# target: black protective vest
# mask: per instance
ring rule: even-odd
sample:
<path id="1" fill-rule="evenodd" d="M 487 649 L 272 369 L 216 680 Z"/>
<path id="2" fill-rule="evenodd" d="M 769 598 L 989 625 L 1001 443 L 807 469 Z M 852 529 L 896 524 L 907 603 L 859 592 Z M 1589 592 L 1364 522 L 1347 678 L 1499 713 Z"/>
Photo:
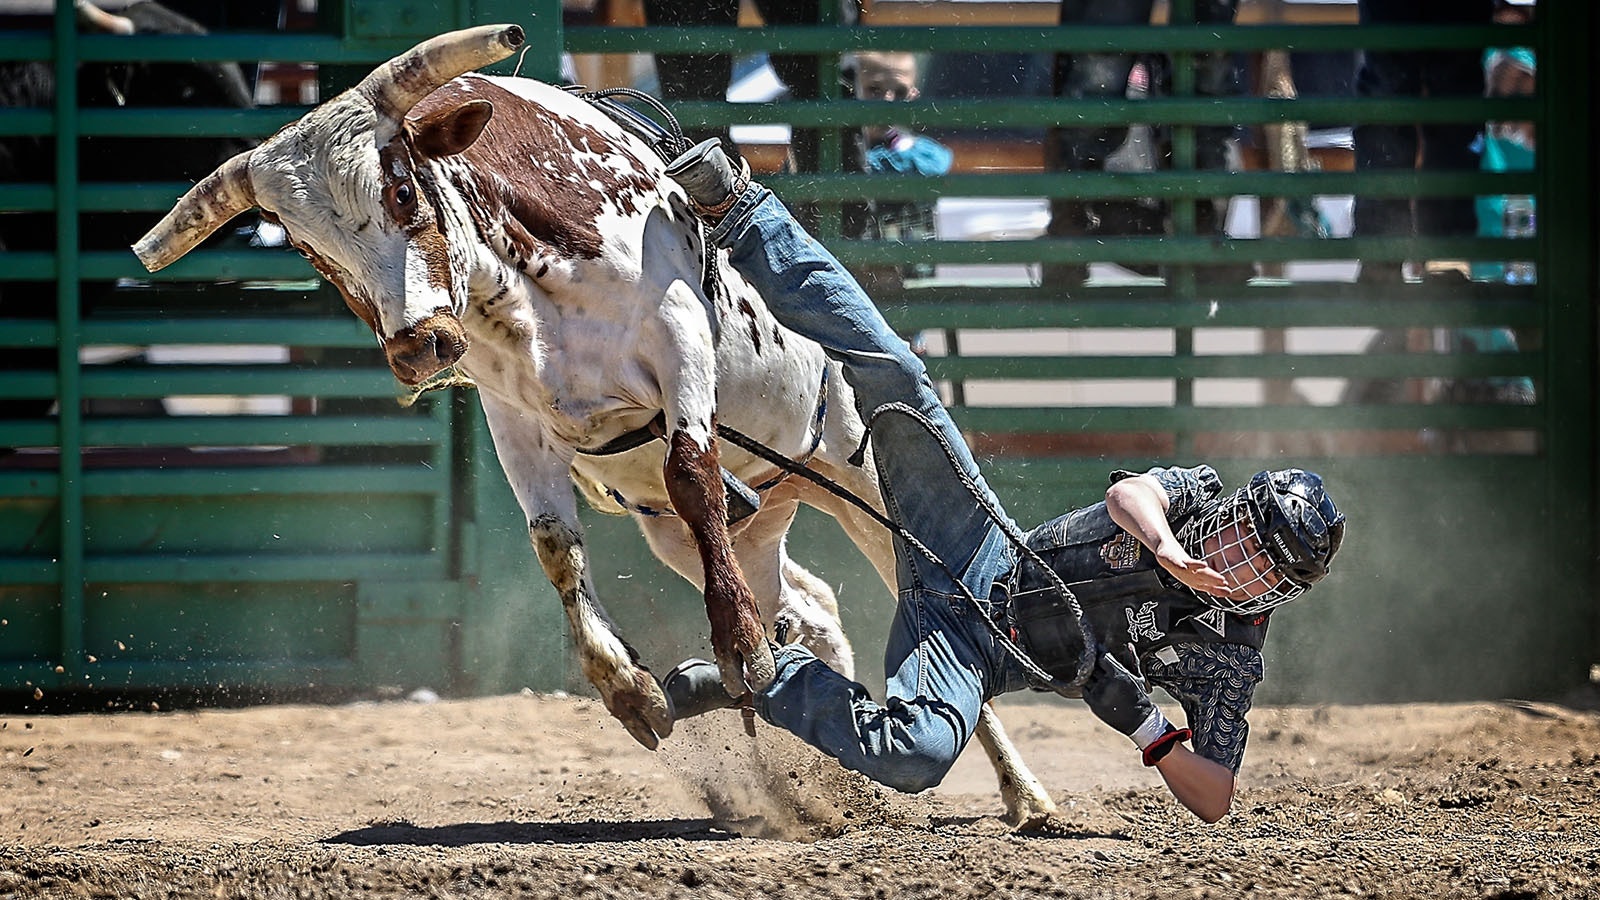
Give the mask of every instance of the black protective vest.
<path id="1" fill-rule="evenodd" d="M 1038 527 L 1027 536 L 1027 545 L 1066 583 L 1082 607 L 1100 642 L 1126 665 L 1137 667 L 1139 658 L 1174 643 L 1225 642 L 1262 648 L 1268 624 L 1267 614 L 1243 617 L 1210 606 L 1161 570 L 1153 554 L 1132 535 L 1114 524 L 1104 502 L 1069 513 Z M 1077 630 L 1062 600 L 1034 563 L 1024 558 L 1018 562 L 1007 585 L 1010 595 L 1008 621 L 1026 650 L 1047 672 L 1069 678 L 1075 673 L 1078 650 Z M 1175 532 L 1184 523 L 1172 522 Z"/>

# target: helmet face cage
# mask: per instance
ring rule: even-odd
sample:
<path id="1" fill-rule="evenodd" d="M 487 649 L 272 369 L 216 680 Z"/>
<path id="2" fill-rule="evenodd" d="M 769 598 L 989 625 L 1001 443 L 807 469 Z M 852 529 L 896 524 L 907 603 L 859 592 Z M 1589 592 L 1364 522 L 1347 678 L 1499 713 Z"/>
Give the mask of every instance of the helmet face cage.
<path id="1" fill-rule="evenodd" d="M 1244 488 L 1224 498 L 1186 524 L 1179 536 L 1187 551 L 1221 573 L 1236 596 L 1226 597 L 1198 594 L 1208 604 L 1239 615 L 1259 614 L 1291 601 L 1326 575 L 1328 566 L 1342 541 L 1344 518 L 1325 491 L 1320 476 L 1297 469 L 1257 473 Z"/>
<path id="2" fill-rule="evenodd" d="M 1246 615 L 1261 613 L 1293 600 L 1306 590 L 1306 585 L 1295 583 L 1278 571 L 1258 532 L 1246 489 L 1241 489 L 1190 521 L 1184 528 L 1180 540 L 1188 551 L 1221 574 L 1234 593 L 1230 598 L 1195 592 L 1207 604 L 1231 613 Z"/>

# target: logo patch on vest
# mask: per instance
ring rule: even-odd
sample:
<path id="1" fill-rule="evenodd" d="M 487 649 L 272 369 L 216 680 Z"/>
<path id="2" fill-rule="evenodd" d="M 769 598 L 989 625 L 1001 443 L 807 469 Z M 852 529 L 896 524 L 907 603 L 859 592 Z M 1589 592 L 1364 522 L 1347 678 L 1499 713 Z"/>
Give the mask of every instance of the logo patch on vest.
<path id="1" fill-rule="evenodd" d="M 1158 641 L 1165 637 L 1164 633 L 1157 629 L 1156 625 L 1155 610 L 1157 605 L 1155 601 L 1147 601 L 1141 605 L 1137 613 L 1131 608 L 1125 609 L 1128 624 L 1130 641 L 1136 642 L 1142 639 L 1153 641 Z"/>
<path id="2" fill-rule="evenodd" d="M 1114 537 L 1100 546 L 1099 553 L 1104 563 L 1113 571 L 1124 571 L 1134 568 L 1138 562 L 1142 546 L 1132 534 L 1119 529 Z"/>
<path id="3" fill-rule="evenodd" d="M 1195 614 L 1192 618 L 1198 623 L 1205 626 L 1219 636 L 1225 636 L 1226 625 L 1225 620 L 1225 611 L 1213 608 L 1200 613 Z"/>

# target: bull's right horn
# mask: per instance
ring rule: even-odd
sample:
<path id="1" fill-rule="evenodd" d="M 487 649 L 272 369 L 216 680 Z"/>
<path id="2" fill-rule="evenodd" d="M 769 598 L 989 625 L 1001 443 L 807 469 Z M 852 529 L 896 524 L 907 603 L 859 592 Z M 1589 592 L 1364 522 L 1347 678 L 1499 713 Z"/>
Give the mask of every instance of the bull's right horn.
<path id="1" fill-rule="evenodd" d="M 131 35 L 136 33 L 136 27 L 130 18 L 113 14 L 103 10 L 86 0 L 77 0 L 75 7 L 79 23 L 89 30 L 106 34 Z"/>
<path id="2" fill-rule="evenodd" d="M 233 217 L 256 205 L 254 190 L 249 178 L 248 167 L 251 151 L 246 151 L 231 158 L 188 191 L 162 220 L 133 245 L 133 250 L 148 271 L 155 272 L 179 259 Z"/>
<path id="3" fill-rule="evenodd" d="M 524 44 L 525 36 L 521 26 L 511 24 L 481 26 L 438 35 L 380 66 L 362 80 L 356 89 L 373 104 L 379 115 L 380 129 L 376 136 L 378 145 L 386 144 L 395 132 L 383 133 L 387 129 L 398 129 L 405 116 L 418 102 L 451 79 L 506 58 Z"/>

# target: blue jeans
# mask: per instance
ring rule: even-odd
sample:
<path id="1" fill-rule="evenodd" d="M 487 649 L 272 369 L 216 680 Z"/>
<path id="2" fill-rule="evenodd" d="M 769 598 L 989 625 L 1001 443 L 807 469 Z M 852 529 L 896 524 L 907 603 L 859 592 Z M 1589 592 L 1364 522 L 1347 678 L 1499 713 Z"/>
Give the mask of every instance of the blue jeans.
<path id="1" fill-rule="evenodd" d="M 943 561 L 978 601 L 979 609 L 962 597 L 950 575 L 896 538 L 898 602 L 885 653 L 886 700 L 876 704 L 864 687 L 837 674 L 799 644 L 776 652 L 777 678 L 755 701 L 758 713 L 846 766 L 890 787 L 912 792 L 939 784 L 974 732 L 982 704 L 991 696 L 1024 685 L 984 622 L 993 582 L 1012 567 L 1013 551 L 997 525 L 973 498 L 932 436 L 905 416 L 887 413 L 873 425 L 872 444 L 884 500 L 893 517 Z M 954 462 L 1000 515 L 1004 515 L 918 359 L 888 325 L 862 289 L 827 250 L 802 229 L 779 200 L 758 183 L 751 185 L 712 233 L 717 244 L 730 250 L 732 265 L 762 294 L 775 317 L 786 327 L 821 344 L 827 354 L 841 364 L 864 418 L 884 403 L 904 402 L 931 420 L 955 452 Z"/>

